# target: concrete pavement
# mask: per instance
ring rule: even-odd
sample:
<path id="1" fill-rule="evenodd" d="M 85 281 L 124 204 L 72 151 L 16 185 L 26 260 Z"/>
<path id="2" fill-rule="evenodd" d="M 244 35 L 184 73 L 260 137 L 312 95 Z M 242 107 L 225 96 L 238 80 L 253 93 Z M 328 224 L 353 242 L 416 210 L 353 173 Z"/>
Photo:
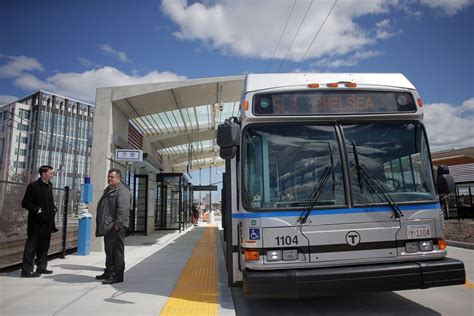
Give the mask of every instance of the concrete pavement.
<path id="1" fill-rule="evenodd" d="M 20 271 L 16 271 L 0 276 L 0 315 L 158 315 L 166 303 L 194 249 L 208 224 L 201 223 L 199 227 L 193 227 L 181 233 L 173 231 L 158 232 L 150 236 L 134 236 L 126 238 L 126 263 L 125 282 L 111 285 L 102 285 L 94 276 L 103 272 L 105 256 L 102 252 L 94 252 L 87 256 L 70 255 L 63 259 L 55 259 L 49 262 L 48 268 L 55 272 L 51 275 L 44 275 L 36 279 L 20 278 Z M 218 284 L 219 298 L 218 311 L 219 315 L 235 315 L 231 294 L 226 284 L 226 279 L 221 240 L 217 237 L 216 244 L 218 252 Z"/>

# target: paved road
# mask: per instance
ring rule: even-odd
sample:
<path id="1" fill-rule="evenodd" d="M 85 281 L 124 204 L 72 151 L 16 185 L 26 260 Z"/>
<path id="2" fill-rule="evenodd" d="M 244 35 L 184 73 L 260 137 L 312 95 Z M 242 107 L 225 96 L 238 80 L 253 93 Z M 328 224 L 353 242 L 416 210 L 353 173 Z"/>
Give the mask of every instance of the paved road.
<path id="1" fill-rule="evenodd" d="M 474 289 L 464 285 L 455 286 L 436 288 L 424 290 L 417 290 L 362 294 L 347 296 L 326 297 L 322 298 L 285 299 L 248 300 L 243 297 L 242 288 L 233 288 L 232 293 L 237 316 L 257 315 L 261 316 L 266 315 L 354 315 L 450 315 L 470 316 L 474 314 Z M 474 282 L 474 250 L 449 247 L 448 251 L 449 257 L 461 259 L 465 263 L 467 276 L 470 281 Z"/>

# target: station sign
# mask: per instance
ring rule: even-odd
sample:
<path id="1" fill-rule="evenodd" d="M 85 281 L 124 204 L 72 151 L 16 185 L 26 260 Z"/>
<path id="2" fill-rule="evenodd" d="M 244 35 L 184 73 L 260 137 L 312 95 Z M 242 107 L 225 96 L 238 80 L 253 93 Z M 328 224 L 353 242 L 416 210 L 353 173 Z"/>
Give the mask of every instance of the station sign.
<path id="1" fill-rule="evenodd" d="M 143 152 L 142 150 L 128 149 L 117 149 L 116 152 L 115 156 L 115 160 L 120 161 L 134 161 L 139 162 L 143 161 Z"/>
<path id="2" fill-rule="evenodd" d="M 215 185 L 203 185 L 201 186 L 197 185 L 199 186 L 194 186 L 192 187 L 194 191 L 217 191 L 217 186 Z"/>

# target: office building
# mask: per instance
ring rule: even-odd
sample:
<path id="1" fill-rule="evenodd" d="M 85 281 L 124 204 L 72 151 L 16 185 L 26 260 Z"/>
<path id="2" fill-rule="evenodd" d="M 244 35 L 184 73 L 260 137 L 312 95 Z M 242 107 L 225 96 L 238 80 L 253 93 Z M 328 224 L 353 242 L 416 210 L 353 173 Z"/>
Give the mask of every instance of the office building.
<path id="1" fill-rule="evenodd" d="M 55 171 L 54 186 L 59 187 L 68 186 L 72 189 L 79 188 L 85 176 L 89 174 L 92 130 L 95 109 L 93 105 L 49 92 L 41 90 L 0 108 L 0 180 L 26 183 L 37 177 L 37 170 L 42 165 L 51 165 Z"/>

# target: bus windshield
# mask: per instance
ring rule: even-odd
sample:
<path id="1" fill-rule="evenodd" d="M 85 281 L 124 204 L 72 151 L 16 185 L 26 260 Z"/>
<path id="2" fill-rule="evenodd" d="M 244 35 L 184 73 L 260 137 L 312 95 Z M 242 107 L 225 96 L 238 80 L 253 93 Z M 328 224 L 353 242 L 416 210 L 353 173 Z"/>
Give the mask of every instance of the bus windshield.
<path id="1" fill-rule="evenodd" d="M 345 125 L 341 126 L 344 133 L 346 149 L 348 154 L 353 203 L 357 205 L 361 205 L 386 202 L 382 195 L 373 191 L 361 177 L 360 170 L 356 169 L 357 162 L 379 183 L 387 190 L 394 202 L 428 201 L 435 200 L 435 194 L 427 143 L 423 128 L 417 123 L 392 123 L 384 122 L 380 123 Z"/>
<path id="2" fill-rule="evenodd" d="M 245 207 L 249 209 L 278 209 L 296 207 L 302 208 L 311 203 L 311 196 L 318 185 L 322 186 L 319 191 L 319 198 L 314 203 L 314 207 L 345 205 L 341 157 L 334 126 L 300 125 L 300 124 L 279 125 L 258 125 L 248 127 L 244 133 L 245 163 L 243 170 L 244 179 L 243 194 L 243 202 Z M 321 181 L 325 174 L 327 178 L 323 185 Z"/>
<path id="3" fill-rule="evenodd" d="M 356 206 L 388 204 L 385 193 L 396 203 L 404 203 L 436 200 L 427 143 L 423 128 L 417 123 L 367 123 L 346 125 L 279 124 L 251 125 L 245 129 L 243 137 L 243 163 L 242 201 L 245 208 L 256 210 L 297 208 L 301 209 L 309 207 L 315 209 L 348 205 L 344 189 L 342 161 L 340 146 L 337 139 L 336 129 L 341 129 L 345 148 L 347 155 L 352 196 L 352 203 Z M 377 189 L 372 188 L 363 178 L 357 164 L 378 183 Z M 315 192 L 319 196 L 314 200 Z"/>

